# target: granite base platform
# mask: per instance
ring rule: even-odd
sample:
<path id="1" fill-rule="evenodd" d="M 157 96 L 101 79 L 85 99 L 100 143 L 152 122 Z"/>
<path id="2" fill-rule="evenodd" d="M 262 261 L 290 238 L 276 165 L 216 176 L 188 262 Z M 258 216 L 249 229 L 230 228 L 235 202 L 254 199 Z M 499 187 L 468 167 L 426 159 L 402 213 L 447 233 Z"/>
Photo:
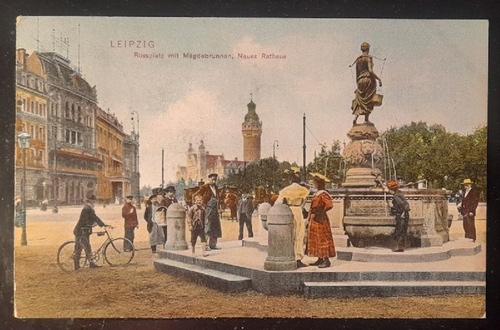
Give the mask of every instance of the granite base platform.
<path id="1" fill-rule="evenodd" d="M 418 248 L 406 250 L 401 253 L 394 253 L 388 249 L 378 248 L 337 248 L 337 258 L 331 258 L 332 266 L 328 268 L 321 268 L 310 266 L 291 271 L 266 271 L 263 266 L 267 256 L 267 244 L 263 238 L 257 237 L 240 241 L 231 241 L 219 243 L 222 249 L 210 251 L 207 257 L 202 257 L 199 247 L 197 255 L 192 256 L 190 250 L 176 251 L 160 251 L 153 265 L 159 271 L 189 279 L 201 285 L 225 292 L 241 292 L 252 290 L 271 295 L 302 295 L 307 298 L 324 297 L 381 296 L 416 296 L 456 294 L 485 294 L 486 282 L 486 258 L 484 245 L 462 239 L 449 242 L 440 247 Z M 305 256 L 303 260 L 305 264 L 313 263 L 316 259 Z"/>

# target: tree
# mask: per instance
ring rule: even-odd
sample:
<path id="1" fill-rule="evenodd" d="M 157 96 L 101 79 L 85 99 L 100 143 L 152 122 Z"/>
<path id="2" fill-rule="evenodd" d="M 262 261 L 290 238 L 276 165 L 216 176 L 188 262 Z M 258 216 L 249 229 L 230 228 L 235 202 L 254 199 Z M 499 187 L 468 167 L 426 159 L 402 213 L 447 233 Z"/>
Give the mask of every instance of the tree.
<path id="1" fill-rule="evenodd" d="M 464 188 L 461 184 L 465 178 L 470 178 L 483 193 L 483 199 L 486 187 L 487 127 L 483 126 L 475 129 L 473 133 L 465 136 L 457 133 L 450 133 L 441 125 L 433 125 L 429 126 L 423 122 L 413 123 L 399 127 L 392 127 L 381 135 L 381 141 L 386 141 L 389 152 L 388 157 L 393 162 L 398 176 L 406 182 L 414 182 L 422 178 L 426 179 L 430 188 L 439 189 L 444 188 L 454 191 Z M 386 168 L 382 169 L 387 179 Z"/>
<path id="2" fill-rule="evenodd" d="M 306 166 L 306 173 L 314 172 L 318 172 L 324 175 L 330 179 L 335 183 L 339 184 L 343 182 L 344 178 L 342 166 L 343 166 L 343 159 L 340 153 L 340 141 L 335 140 L 330 147 L 330 149 L 327 149 L 327 146 L 323 144 L 319 153 L 314 159 L 313 161 Z"/>

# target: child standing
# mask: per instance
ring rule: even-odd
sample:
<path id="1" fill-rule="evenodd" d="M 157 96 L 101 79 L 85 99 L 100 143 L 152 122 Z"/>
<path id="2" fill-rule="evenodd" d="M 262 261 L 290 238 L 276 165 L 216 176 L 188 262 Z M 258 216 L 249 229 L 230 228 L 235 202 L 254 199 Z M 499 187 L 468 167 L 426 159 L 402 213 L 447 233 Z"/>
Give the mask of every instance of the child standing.
<path id="1" fill-rule="evenodd" d="M 195 204 L 189 208 L 187 215 L 187 219 L 188 227 L 191 232 L 192 255 L 195 255 L 195 247 L 198 236 L 200 237 L 202 247 L 202 255 L 207 257 L 206 248 L 205 223 L 205 210 L 202 204 L 203 200 L 201 195 L 196 195 L 194 200 Z"/>

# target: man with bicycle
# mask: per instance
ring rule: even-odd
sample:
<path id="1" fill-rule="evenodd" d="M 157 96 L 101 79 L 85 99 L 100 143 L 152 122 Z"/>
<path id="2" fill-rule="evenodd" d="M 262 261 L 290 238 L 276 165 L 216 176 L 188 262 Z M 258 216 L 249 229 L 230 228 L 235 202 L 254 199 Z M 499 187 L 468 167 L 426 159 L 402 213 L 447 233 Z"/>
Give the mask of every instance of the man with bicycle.
<path id="1" fill-rule="evenodd" d="M 83 208 L 80 215 L 79 219 L 73 231 L 76 241 L 81 243 L 86 250 L 87 255 L 91 255 L 90 235 L 92 232 L 92 227 L 96 224 L 102 227 L 108 227 L 96 214 L 94 210 L 94 204 L 97 199 L 95 195 L 89 194 L 86 199 L 86 203 Z M 75 269 L 76 271 L 80 266 L 79 262 L 81 254 L 81 245 L 77 244 L 75 250 Z M 91 261 L 89 265 L 90 268 L 96 268 L 101 267 Z"/>

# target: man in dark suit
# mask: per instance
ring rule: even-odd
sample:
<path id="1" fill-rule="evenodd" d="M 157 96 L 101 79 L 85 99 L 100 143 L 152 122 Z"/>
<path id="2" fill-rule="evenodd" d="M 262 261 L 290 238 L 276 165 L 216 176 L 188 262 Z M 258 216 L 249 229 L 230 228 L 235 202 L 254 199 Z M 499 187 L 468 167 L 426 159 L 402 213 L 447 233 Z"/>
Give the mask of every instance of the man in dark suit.
<path id="1" fill-rule="evenodd" d="M 208 237 L 209 247 L 206 249 L 217 250 L 221 248 L 217 246 L 217 239 L 222 236 L 221 228 L 220 217 L 218 209 L 218 200 L 220 192 L 216 184 L 218 176 L 216 173 L 208 174 L 208 182 L 202 185 L 199 189 L 195 194 L 196 197 L 198 195 L 202 197 L 203 205 L 206 210 L 206 222 L 205 231 Z"/>
<path id="2" fill-rule="evenodd" d="M 83 208 L 80 215 L 79 219 L 73 231 L 75 238 L 76 242 L 81 242 L 81 245 L 76 245 L 75 250 L 75 270 L 81 267 L 79 263 L 81 252 L 81 246 L 85 248 L 87 255 L 90 256 L 92 252 L 90 241 L 90 235 L 92 232 L 92 227 L 96 224 L 102 227 L 106 226 L 100 218 L 96 214 L 94 210 L 94 204 L 97 199 L 95 195 L 89 193 L 86 199 L 86 203 Z M 100 267 L 91 261 L 89 265 L 90 268 L 95 268 Z"/>
<path id="3" fill-rule="evenodd" d="M 253 237 L 252 220 L 252 215 L 254 211 L 253 204 L 253 199 L 244 191 L 241 196 L 237 203 L 237 219 L 239 223 L 239 233 L 238 240 L 243 240 L 243 233 L 244 225 L 246 225 L 247 230 L 249 238 Z"/>
<path id="4" fill-rule="evenodd" d="M 164 206 L 164 216 L 166 220 L 166 213 L 169 206 L 174 203 L 178 203 L 178 202 L 175 196 L 175 191 L 176 193 L 175 187 L 171 185 L 171 186 L 166 187 L 165 190 L 162 190 L 163 194 L 163 197 L 160 202 L 160 206 Z M 165 242 L 166 244 L 167 238 L 167 227 L 166 223 L 162 224 L 159 225 L 162 227 L 164 234 Z"/>
<path id="5" fill-rule="evenodd" d="M 472 187 L 473 182 L 469 179 L 465 179 L 463 183 L 465 188 L 464 196 L 460 205 L 459 210 L 463 217 L 463 226 L 465 234 L 465 238 L 471 239 L 474 243 L 476 239 L 475 216 L 476 214 L 476 209 L 478 205 L 479 201 L 479 194 L 478 190 Z"/>

